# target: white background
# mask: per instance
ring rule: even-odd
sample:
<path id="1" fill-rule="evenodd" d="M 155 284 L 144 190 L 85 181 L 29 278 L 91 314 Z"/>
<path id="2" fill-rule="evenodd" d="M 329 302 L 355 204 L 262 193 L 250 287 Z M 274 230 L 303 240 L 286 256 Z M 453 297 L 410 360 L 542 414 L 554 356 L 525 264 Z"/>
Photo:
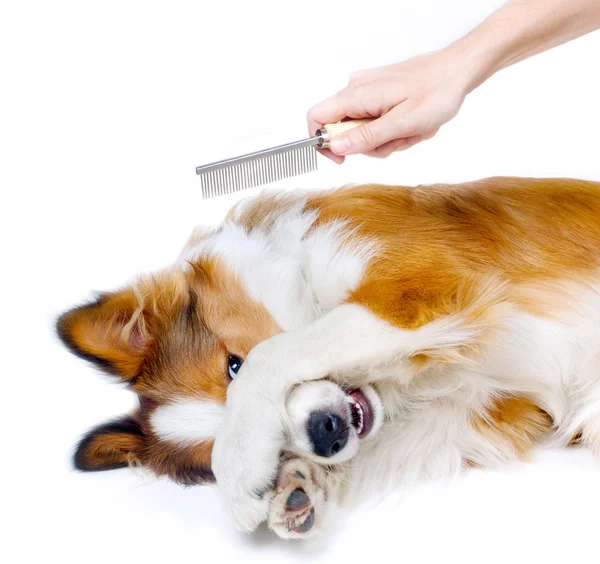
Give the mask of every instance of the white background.
<path id="1" fill-rule="evenodd" d="M 70 449 L 84 430 L 133 406 L 133 396 L 61 349 L 51 330 L 54 318 L 62 310 L 89 297 L 90 291 L 112 289 L 141 271 L 159 268 L 174 259 L 194 224 L 218 220 L 236 197 L 203 202 L 193 167 L 213 160 L 305 137 L 305 114 L 309 106 L 342 87 L 353 70 L 397 61 L 444 45 L 468 31 L 500 4 L 500 0 L 326 1 L 104 2 L 23 1 L 3 2 L 0 11 L 0 141 L 2 274 L 1 443 L 0 515 L 3 519 L 0 558 L 5 562 L 165 562 L 286 561 L 343 562 L 599 562 L 600 467 L 589 453 L 578 451 L 538 453 L 533 462 L 497 472 L 473 472 L 454 484 L 423 487 L 402 501 L 355 515 L 319 543 L 311 545 L 278 541 L 265 530 L 251 536 L 236 533 L 225 517 L 211 488 L 184 488 L 126 470 L 80 475 L 70 469 Z M 340 168 L 322 159 L 319 173 L 284 182 L 286 186 L 330 186 L 362 181 L 410 184 L 469 180 L 492 175 L 570 176 L 600 180 L 600 83 L 599 78 L 600 32 L 503 71 L 469 96 L 459 115 L 432 140 L 382 162 L 355 156 Z"/>

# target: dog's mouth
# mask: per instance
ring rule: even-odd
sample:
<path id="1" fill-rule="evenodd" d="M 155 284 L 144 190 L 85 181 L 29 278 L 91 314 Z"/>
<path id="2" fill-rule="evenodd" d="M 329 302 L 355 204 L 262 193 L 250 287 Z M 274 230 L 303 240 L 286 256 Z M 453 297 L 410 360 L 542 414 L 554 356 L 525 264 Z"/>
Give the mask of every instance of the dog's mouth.
<path id="1" fill-rule="evenodd" d="M 345 392 L 351 411 L 351 422 L 356 431 L 359 438 L 361 439 L 369 435 L 373 428 L 375 418 L 372 404 L 365 394 L 361 389 L 352 389 Z"/>

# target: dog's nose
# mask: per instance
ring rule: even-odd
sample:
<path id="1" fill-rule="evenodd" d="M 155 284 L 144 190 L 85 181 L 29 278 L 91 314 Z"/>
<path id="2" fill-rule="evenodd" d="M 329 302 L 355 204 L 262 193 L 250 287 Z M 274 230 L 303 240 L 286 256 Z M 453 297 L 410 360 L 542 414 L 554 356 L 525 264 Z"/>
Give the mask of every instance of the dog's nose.
<path id="1" fill-rule="evenodd" d="M 340 416 L 332 413 L 314 412 L 309 417 L 307 427 L 309 439 L 312 442 L 314 453 L 323 457 L 332 457 L 343 449 L 347 445 L 349 431 L 348 426 Z"/>

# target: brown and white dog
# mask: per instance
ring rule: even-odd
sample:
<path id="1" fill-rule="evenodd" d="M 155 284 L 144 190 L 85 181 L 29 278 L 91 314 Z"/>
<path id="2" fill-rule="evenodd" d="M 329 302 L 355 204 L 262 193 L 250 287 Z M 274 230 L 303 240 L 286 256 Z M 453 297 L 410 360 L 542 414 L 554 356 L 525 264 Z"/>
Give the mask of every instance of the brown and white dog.
<path id="1" fill-rule="evenodd" d="M 58 335 L 72 351 L 128 383 L 140 398 L 139 411 L 89 431 L 77 448 L 74 464 L 82 470 L 103 470 L 137 463 L 185 484 L 216 481 L 226 508 L 241 529 L 251 530 L 264 521 L 283 538 L 307 537 L 323 529 L 332 509 L 421 480 L 451 476 L 466 467 L 487 467 L 526 456 L 533 445 L 548 437 L 563 445 L 578 442 L 598 451 L 600 444 L 600 183 L 563 179 L 494 178 L 471 183 L 414 187 L 358 186 L 324 192 L 263 195 L 238 204 L 220 227 L 196 230 L 174 266 L 64 314 L 57 322 Z"/>

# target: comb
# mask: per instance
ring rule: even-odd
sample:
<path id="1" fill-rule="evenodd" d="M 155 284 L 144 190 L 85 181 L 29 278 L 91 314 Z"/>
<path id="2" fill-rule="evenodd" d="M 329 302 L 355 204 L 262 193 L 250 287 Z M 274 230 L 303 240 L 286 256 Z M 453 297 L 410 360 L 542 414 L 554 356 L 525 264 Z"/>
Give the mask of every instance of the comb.
<path id="1" fill-rule="evenodd" d="M 286 144 L 197 167 L 196 174 L 200 176 L 203 198 L 209 198 L 232 193 L 254 187 L 268 184 L 317 170 L 317 153 L 316 148 L 328 148 L 331 140 L 341 133 L 372 121 L 372 119 L 342 121 L 334 124 L 328 124 L 317 131 L 314 137 Z"/>

